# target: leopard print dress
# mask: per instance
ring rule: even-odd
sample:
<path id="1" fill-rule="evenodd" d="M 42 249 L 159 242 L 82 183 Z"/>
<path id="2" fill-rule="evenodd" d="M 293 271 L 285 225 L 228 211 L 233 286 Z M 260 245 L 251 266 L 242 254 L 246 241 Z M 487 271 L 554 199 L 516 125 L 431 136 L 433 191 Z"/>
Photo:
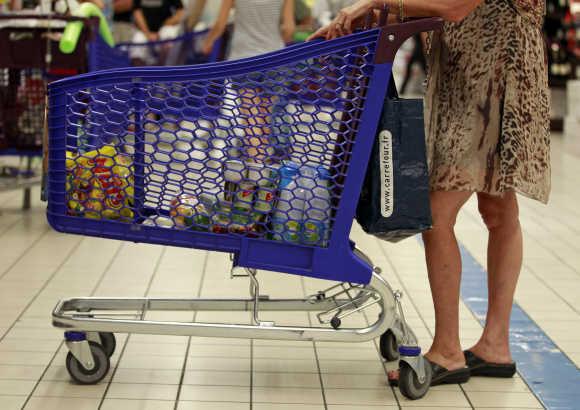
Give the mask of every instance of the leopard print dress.
<path id="1" fill-rule="evenodd" d="M 430 55 L 430 72 L 427 84 L 426 109 L 426 128 L 431 190 L 483 192 L 498 196 L 511 190 L 546 203 L 550 193 L 550 142 L 549 129 L 550 107 L 545 46 L 541 29 L 545 10 L 545 0 L 485 0 L 474 12 L 460 23 L 447 23 L 442 32 L 433 34 Z"/>

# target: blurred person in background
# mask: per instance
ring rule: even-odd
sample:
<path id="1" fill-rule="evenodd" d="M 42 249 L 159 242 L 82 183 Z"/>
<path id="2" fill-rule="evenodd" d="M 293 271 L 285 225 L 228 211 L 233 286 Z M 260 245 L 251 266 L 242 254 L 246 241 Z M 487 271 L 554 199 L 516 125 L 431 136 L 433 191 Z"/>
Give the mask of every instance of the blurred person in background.
<path id="1" fill-rule="evenodd" d="M 134 0 L 133 18 L 138 29 L 135 33 L 132 40 L 133 43 L 144 43 L 170 39 L 177 37 L 180 29 L 180 24 L 184 15 L 183 6 L 181 0 Z M 152 59 L 150 47 L 146 46 L 142 47 L 132 47 L 130 56 L 134 64 L 141 65 L 148 63 Z"/>
<path id="2" fill-rule="evenodd" d="M 351 5 L 357 1 L 355 0 L 315 0 L 314 6 L 312 11 L 312 15 L 316 22 L 319 27 L 323 27 L 328 25 L 338 14 L 340 10 Z"/>
<path id="3" fill-rule="evenodd" d="M 213 48 L 214 44 L 224 33 L 231 10 L 235 9 L 234 29 L 228 59 L 233 60 L 259 55 L 281 49 L 287 44 L 292 42 L 295 29 L 295 7 L 294 0 L 223 0 L 218 18 L 206 39 L 202 49 L 204 54 L 209 55 Z M 251 84 L 240 83 L 236 81 L 232 83 L 232 88 L 236 89 L 239 99 L 238 107 L 243 122 L 250 126 L 246 133 L 242 146 L 242 155 L 246 160 L 258 162 L 265 162 L 270 155 L 271 144 L 269 140 L 271 112 L 275 103 L 268 91 Z"/>
<path id="4" fill-rule="evenodd" d="M 116 43 L 124 43 L 131 42 L 135 31 L 134 25 L 132 20 L 133 14 L 133 0 L 114 0 L 113 5 L 113 9 L 114 13 L 113 18 L 113 24 L 112 28 L 114 39 Z"/>
<path id="5" fill-rule="evenodd" d="M 185 14 L 184 23 L 184 27 L 186 31 L 200 31 L 209 28 L 217 21 L 221 7 L 221 2 L 218 0 L 189 0 Z"/>
<path id="6" fill-rule="evenodd" d="M 413 76 L 413 67 L 415 63 L 419 64 L 422 71 L 423 80 L 427 74 L 427 64 L 424 45 L 427 37 L 420 34 L 416 34 L 412 39 L 413 43 L 413 51 L 408 62 L 407 63 L 405 75 L 403 82 L 400 89 L 400 94 L 406 94 L 408 86 Z"/>

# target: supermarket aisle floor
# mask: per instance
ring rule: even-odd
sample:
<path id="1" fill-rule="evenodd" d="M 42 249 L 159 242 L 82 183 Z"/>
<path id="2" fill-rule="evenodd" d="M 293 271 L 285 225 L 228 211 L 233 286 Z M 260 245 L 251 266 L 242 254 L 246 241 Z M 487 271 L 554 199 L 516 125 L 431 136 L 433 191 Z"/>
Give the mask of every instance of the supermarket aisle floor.
<path id="1" fill-rule="evenodd" d="M 205 297 L 246 296 L 247 279 L 230 280 L 228 255 L 57 234 L 46 225 L 42 204 L 36 202 L 32 211 L 24 215 L 17 209 L 21 193 L 0 194 L 0 409 L 85 410 L 137 409 L 158 410 L 174 409 L 347 410 L 434 408 L 477 409 L 481 408 L 528 409 L 543 408 L 523 379 L 501 380 L 474 378 L 463 386 L 434 387 L 425 399 L 411 403 L 386 384 L 386 369 L 393 365 L 382 365 L 376 343 L 357 344 L 260 341 L 133 335 L 128 337 L 118 336 L 118 349 L 113 358 L 113 368 L 105 382 L 93 387 L 72 385 L 64 367 L 65 350 L 61 333 L 50 326 L 50 312 L 60 297 L 82 295 L 188 297 L 200 295 Z M 580 230 L 580 194 L 575 181 L 580 173 L 580 161 L 563 150 L 557 138 L 554 142 L 554 193 L 549 207 L 522 199 L 522 221 L 526 234 L 526 260 L 516 301 L 577 367 L 580 361 L 580 244 L 577 240 Z M 425 348 L 429 346 L 434 318 L 420 241 L 412 239 L 393 246 L 365 236 L 357 229 L 353 237 L 383 270 L 391 286 L 404 289 L 406 315 Z M 471 202 L 458 223 L 458 238 L 477 262 L 485 264 L 485 238 L 475 202 Z M 316 281 L 288 275 L 261 273 L 266 293 L 274 297 L 295 297 L 313 293 L 327 285 Z M 475 341 L 482 327 L 467 305 L 461 304 L 462 337 L 465 348 Z M 302 313 L 278 313 L 264 316 L 280 322 L 308 323 L 317 319 Z M 232 320 L 249 323 L 248 314 L 198 313 L 195 320 Z M 150 314 L 155 319 L 192 320 L 193 314 Z M 350 320 L 361 324 L 367 319 L 361 316 Z"/>

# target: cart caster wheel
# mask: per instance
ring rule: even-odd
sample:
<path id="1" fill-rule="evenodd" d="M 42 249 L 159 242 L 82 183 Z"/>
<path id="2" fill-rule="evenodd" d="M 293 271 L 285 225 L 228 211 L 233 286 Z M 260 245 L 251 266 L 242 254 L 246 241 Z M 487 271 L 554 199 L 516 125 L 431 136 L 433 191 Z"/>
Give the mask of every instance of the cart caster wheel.
<path id="1" fill-rule="evenodd" d="M 88 342 L 93 355 L 94 367 L 90 370 L 86 370 L 76 358 L 69 352 L 66 358 L 66 367 L 69 374 L 73 380 L 80 384 L 85 385 L 97 384 L 99 382 L 106 376 L 110 368 L 110 360 L 104 348 L 99 344 L 92 342 Z"/>
<path id="2" fill-rule="evenodd" d="M 101 345 L 103 348 L 108 357 L 111 357 L 114 353 L 116 349 L 116 339 L 114 334 L 109 332 L 99 332 L 99 336 L 101 341 Z"/>
<path id="3" fill-rule="evenodd" d="M 331 326 L 335 329 L 338 329 L 341 325 L 341 319 L 335 316 L 335 317 L 332 318 L 330 322 Z"/>
<path id="4" fill-rule="evenodd" d="M 391 330 L 386 331 L 380 338 L 380 351 L 383 358 L 389 362 L 398 360 L 399 358 L 398 344 L 396 338 L 394 334 Z"/>
<path id="5" fill-rule="evenodd" d="M 422 398 L 428 391 L 430 387 L 432 377 L 431 368 L 426 360 L 425 362 L 425 381 L 420 382 L 416 373 L 408 363 L 402 361 L 400 362 L 399 383 L 399 389 L 402 395 L 411 400 L 416 400 Z"/>

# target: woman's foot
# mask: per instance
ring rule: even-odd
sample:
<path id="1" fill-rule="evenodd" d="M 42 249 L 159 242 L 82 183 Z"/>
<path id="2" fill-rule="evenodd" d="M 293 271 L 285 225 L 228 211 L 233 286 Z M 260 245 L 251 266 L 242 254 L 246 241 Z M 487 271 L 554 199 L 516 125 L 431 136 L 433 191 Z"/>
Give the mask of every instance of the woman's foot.
<path id="1" fill-rule="evenodd" d="M 513 377 L 516 372 L 516 365 L 512 360 L 508 344 L 496 344 L 490 343 L 482 339 L 475 345 L 464 352 L 464 354 L 467 365 L 470 369 L 472 376 L 501 377 L 506 378 Z"/>
<path id="2" fill-rule="evenodd" d="M 466 350 L 471 352 L 480 358 L 488 362 L 495 363 L 504 363 L 502 364 L 512 363 L 512 360 L 508 345 L 498 344 L 494 344 L 490 343 L 480 340 L 477 344 Z"/>
<path id="3" fill-rule="evenodd" d="M 490 362 L 481 358 L 471 351 L 467 349 L 464 353 L 467 365 L 471 376 L 496 377 L 499 378 L 510 378 L 514 376 L 517 370 L 515 362 L 503 363 Z"/>
<path id="4" fill-rule="evenodd" d="M 426 363 L 431 367 L 431 372 L 432 376 L 430 385 L 435 386 L 445 384 L 461 384 L 467 382 L 470 377 L 470 369 L 464 365 L 459 368 L 451 370 L 431 361 L 425 356 Z M 388 372 L 388 381 L 390 386 L 398 386 L 399 374 L 399 370 L 397 370 Z"/>

